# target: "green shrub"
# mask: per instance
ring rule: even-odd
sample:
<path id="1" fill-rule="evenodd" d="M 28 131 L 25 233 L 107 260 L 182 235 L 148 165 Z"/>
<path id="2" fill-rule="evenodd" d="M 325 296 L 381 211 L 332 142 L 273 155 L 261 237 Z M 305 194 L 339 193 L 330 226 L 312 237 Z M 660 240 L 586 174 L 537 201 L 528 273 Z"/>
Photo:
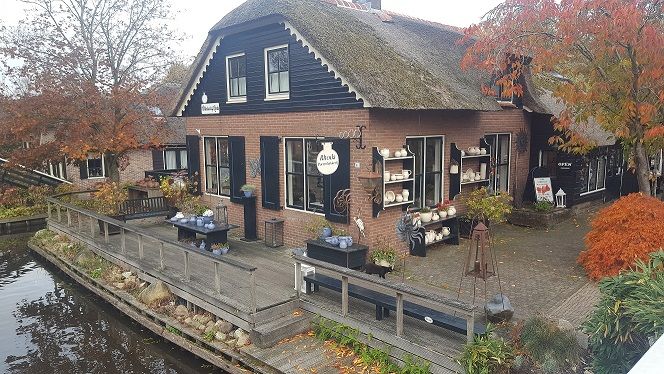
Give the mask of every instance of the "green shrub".
<path id="1" fill-rule="evenodd" d="M 508 371 L 514 358 L 514 349 L 501 338 L 492 337 L 493 329 L 489 324 L 485 334 L 475 336 L 472 342 L 465 345 L 462 355 L 457 361 L 464 369 L 467 374 L 494 374 Z"/>
<path id="2" fill-rule="evenodd" d="M 545 213 L 552 211 L 554 207 L 554 205 L 550 202 L 546 200 L 542 199 L 533 204 L 533 209 L 538 212 Z"/>
<path id="3" fill-rule="evenodd" d="M 616 374 L 628 372 L 650 347 L 648 339 L 661 336 L 664 331 L 664 308 L 662 303 L 664 299 L 664 251 L 660 250 L 651 254 L 649 262 L 637 261 L 634 269 L 624 271 L 616 276 L 603 278 L 599 285 L 601 295 L 601 299 L 582 327 L 589 336 L 589 346 L 593 354 L 593 369 L 596 374 Z"/>
<path id="4" fill-rule="evenodd" d="M 527 320 L 524 324 L 520 336 L 520 342 L 526 352 L 542 369 L 546 374 L 557 373 L 562 371 L 572 365 L 576 365 L 579 361 L 580 357 L 581 349 L 577 342 L 574 332 L 561 330 L 555 323 L 540 316 L 535 316 Z"/>

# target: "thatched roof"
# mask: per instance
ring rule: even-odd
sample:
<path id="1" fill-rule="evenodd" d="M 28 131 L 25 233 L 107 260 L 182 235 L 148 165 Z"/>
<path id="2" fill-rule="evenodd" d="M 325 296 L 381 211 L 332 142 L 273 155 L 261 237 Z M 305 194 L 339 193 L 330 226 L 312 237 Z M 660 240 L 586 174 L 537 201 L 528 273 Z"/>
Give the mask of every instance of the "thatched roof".
<path id="1" fill-rule="evenodd" d="M 326 1 L 316 0 L 248 0 L 227 15 L 212 28 L 191 70 L 188 84 L 180 99 L 179 105 L 188 100 L 186 96 L 198 77 L 196 75 L 209 55 L 219 34 L 228 34 L 250 22 L 270 17 L 290 23 L 303 38 L 333 66 L 346 83 L 353 87 L 367 103 L 373 107 L 400 109 L 448 109 L 493 111 L 501 109 L 494 99 L 481 94 L 481 85 L 489 80 L 486 75 L 476 70 L 461 71 L 460 62 L 466 47 L 456 43 L 463 35 L 458 29 L 385 11 L 363 11 L 339 7 Z"/>

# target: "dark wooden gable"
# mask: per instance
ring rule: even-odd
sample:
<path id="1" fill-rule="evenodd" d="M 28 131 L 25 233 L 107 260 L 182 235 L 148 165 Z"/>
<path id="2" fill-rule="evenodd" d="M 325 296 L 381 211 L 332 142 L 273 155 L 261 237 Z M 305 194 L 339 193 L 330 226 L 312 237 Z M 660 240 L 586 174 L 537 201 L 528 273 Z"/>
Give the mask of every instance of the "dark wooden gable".
<path id="1" fill-rule="evenodd" d="M 208 103 L 219 103 L 221 115 L 233 114 L 300 111 L 359 108 L 363 107 L 363 103 L 342 84 L 340 79 L 335 79 L 334 74 L 328 71 L 312 53 L 292 36 L 281 24 L 273 24 L 225 37 L 213 55 L 211 62 L 183 112 L 183 116 L 201 116 L 201 99 L 204 92 L 208 96 Z M 284 44 L 289 44 L 290 60 L 290 100 L 265 101 L 265 80 L 264 49 Z M 247 75 L 247 103 L 226 104 L 226 56 L 245 52 Z"/>

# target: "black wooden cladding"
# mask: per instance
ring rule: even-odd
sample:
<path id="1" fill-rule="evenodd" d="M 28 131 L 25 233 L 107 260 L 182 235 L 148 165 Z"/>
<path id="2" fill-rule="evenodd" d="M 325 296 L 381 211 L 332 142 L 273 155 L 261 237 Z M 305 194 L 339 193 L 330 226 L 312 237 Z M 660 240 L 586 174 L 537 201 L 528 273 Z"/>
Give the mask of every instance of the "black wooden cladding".
<path id="1" fill-rule="evenodd" d="M 228 138 L 229 140 L 230 166 L 230 185 L 231 191 L 230 198 L 231 202 L 241 203 L 244 195 L 240 188 L 246 183 L 246 168 L 245 145 L 245 138 L 241 136 L 232 136 Z"/>
<path id="2" fill-rule="evenodd" d="M 221 115 L 230 114 L 301 111 L 358 108 L 363 108 L 363 103 L 359 100 L 330 72 L 299 42 L 281 24 L 273 24 L 224 38 L 214 54 L 212 60 L 184 111 L 183 116 L 200 116 L 203 92 L 208 96 L 208 103 L 219 103 Z M 285 100 L 265 101 L 265 64 L 264 49 L 285 44 L 289 44 L 290 71 L 290 99 Z M 226 56 L 245 52 L 247 79 L 247 102 L 227 104 L 226 60 Z"/>
<path id="3" fill-rule="evenodd" d="M 194 135 L 187 135 L 186 138 L 187 151 L 188 169 L 189 178 L 196 183 L 195 192 L 200 195 L 202 192 L 201 180 L 200 171 L 200 141 L 198 136 Z"/>
<path id="4" fill-rule="evenodd" d="M 324 210 L 326 219 L 332 222 L 348 224 L 349 220 L 349 207 L 344 207 L 343 204 L 339 204 L 334 200 L 344 191 L 350 189 L 350 139 L 332 139 L 333 148 L 337 153 L 339 157 L 339 166 L 335 173 L 330 175 L 324 176 L 324 189 L 325 193 Z"/>
<path id="5" fill-rule="evenodd" d="M 273 136 L 260 136 L 260 143 L 261 171 L 262 205 L 265 209 L 277 210 L 281 210 L 280 197 L 280 176 L 279 159 L 280 141 L 279 137 Z"/>
<path id="6" fill-rule="evenodd" d="M 163 150 L 155 149 L 156 150 L 152 150 L 152 156 L 153 170 L 163 170 L 165 169 L 164 165 L 164 154 Z"/>

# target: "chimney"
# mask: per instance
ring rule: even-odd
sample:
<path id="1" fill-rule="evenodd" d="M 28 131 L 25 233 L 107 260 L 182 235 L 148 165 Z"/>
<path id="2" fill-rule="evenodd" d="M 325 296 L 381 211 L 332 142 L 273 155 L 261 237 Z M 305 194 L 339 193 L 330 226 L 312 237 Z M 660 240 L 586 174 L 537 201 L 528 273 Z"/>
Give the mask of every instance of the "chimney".
<path id="1" fill-rule="evenodd" d="M 363 4 L 374 10 L 381 10 L 381 5 L 382 0 L 354 0 L 352 1 L 358 4 Z"/>

